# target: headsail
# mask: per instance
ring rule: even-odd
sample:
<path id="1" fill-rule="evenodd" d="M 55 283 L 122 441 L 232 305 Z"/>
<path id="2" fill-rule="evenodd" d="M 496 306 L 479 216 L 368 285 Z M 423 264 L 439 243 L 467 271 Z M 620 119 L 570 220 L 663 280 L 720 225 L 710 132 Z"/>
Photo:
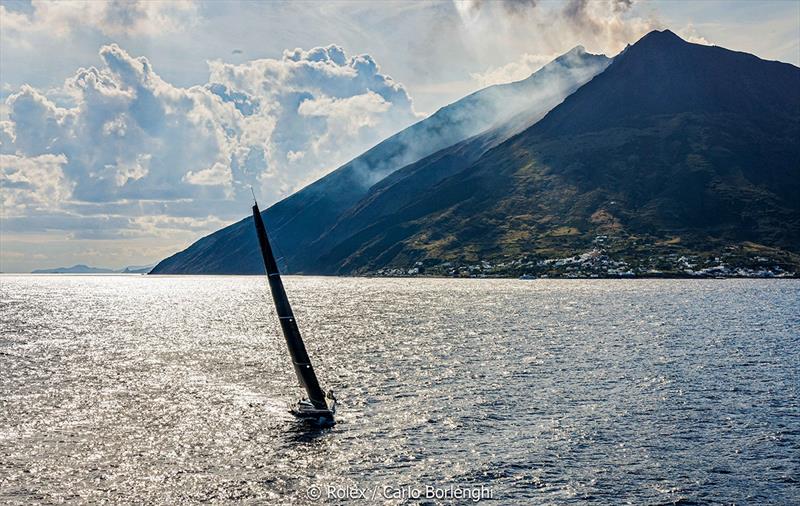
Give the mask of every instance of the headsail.
<path id="1" fill-rule="evenodd" d="M 324 394 L 319 384 L 300 334 L 298 327 L 288 300 L 257 203 L 252 208 L 255 225 L 271 292 L 282 330 L 288 346 L 289 351 L 299 383 L 306 391 L 310 402 L 318 409 L 328 409 Z"/>

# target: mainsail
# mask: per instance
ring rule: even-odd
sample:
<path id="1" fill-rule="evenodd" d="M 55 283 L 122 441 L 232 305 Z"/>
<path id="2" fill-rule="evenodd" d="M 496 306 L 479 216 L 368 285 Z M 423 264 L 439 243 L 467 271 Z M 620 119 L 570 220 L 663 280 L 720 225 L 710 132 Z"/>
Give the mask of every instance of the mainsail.
<path id="1" fill-rule="evenodd" d="M 306 391 L 310 402 L 318 409 L 328 409 L 324 394 L 320 386 L 312 366 L 287 297 L 257 203 L 252 208 L 255 225 L 271 292 L 280 323 L 289 351 L 299 383 Z"/>

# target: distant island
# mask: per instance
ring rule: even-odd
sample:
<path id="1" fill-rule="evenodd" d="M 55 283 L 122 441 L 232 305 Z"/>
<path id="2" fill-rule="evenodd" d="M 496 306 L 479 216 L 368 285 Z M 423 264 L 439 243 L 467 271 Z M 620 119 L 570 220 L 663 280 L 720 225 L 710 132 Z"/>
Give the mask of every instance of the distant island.
<path id="1" fill-rule="evenodd" d="M 40 269 L 34 270 L 30 273 L 37 274 L 100 274 L 117 273 L 134 274 L 132 273 L 145 274 L 151 271 L 154 265 L 138 266 L 128 266 L 122 269 L 117 270 L 106 268 L 93 267 L 82 264 L 77 264 L 70 267 L 59 267 L 47 269 Z"/>

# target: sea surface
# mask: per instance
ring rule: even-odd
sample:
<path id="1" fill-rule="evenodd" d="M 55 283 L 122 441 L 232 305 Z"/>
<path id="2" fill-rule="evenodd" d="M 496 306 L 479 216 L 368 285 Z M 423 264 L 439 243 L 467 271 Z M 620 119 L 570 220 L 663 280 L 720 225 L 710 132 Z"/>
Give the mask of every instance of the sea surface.
<path id="1" fill-rule="evenodd" d="M 306 429 L 287 413 L 287 405 L 300 396 L 263 277 L 210 277 L 2 275 L 0 285 L 0 503 L 120 503 L 177 504 L 234 501 L 253 504 L 322 504 L 355 498 L 362 503 L 466 503 L 479 498 L 487 504 L 800 504 L 800 282 L 789 280 L 478 280 L 287 277 L 284 282 L 323 387 L 335 389 L 339 402 L 336 427 L 324 430 Z"/>

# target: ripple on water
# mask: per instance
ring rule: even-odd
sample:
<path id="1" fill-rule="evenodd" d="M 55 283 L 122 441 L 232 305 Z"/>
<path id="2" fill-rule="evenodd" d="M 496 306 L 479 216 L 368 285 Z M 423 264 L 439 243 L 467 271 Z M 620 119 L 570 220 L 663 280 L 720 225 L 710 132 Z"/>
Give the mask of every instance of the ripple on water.
<path id="1" fill-rule="evenodd" d="M 285 410 L 297 392 L 262 277 L 20 276 L 0 276 L 0 323 L 0 502 L 110 501 L 165 503 L 219 501 L 305 503 L 308 486 L 490 486 L 499 503 L 632 503 L 636 504 L 749 503 L 793 504 L 800 498 L 800 285 L 796 281 L 492 280 L 356 279 L 289 277 L 285 282 L 322 384 L 335 388 L 340 401 L 337 427 L 312 432 L 299 426 Z"/>

